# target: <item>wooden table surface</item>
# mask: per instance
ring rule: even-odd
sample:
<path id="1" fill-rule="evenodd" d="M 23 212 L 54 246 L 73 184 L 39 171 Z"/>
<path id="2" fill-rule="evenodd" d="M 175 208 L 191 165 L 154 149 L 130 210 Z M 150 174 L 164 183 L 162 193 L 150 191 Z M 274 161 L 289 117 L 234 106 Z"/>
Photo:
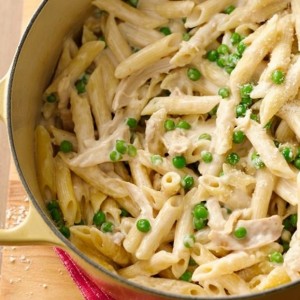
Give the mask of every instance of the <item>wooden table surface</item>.
<path id="1" fill-rule="evenodd" d="M 82 300 L 83 298 L 79 291 L 61 262 L 51 247 L 43 246 L 28 246 L 24 247 L 5 247 L 2 252 L 2 262 L 0 286 L 0 299 L 7 300 L 51 300 L 55 299 L 70 300 Z M 7 72 L 20 38 L 30 18 L 42 0 L 0 0 L 0 79 Z M 8 196 L 7 211 L 7 221 L 10 227 L 18 223 L 26 215 L 28 204 L 26 194 L 21 184 L 17 173 L 10 158 L 8 148 L 3 141 L 6 137 L 3 131 L 3 123 L 0 127 L 1 152 L 0 169 L 0 181 L 1 201 Z"/>

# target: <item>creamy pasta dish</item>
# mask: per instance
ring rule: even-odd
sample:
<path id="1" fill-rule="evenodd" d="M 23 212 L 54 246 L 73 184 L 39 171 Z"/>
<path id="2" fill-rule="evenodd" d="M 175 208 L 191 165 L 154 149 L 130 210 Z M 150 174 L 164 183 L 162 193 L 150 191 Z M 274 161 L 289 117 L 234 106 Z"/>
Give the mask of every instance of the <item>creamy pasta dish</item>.
<path id="1" fill-rule="evenodd" d="M 300 279 L 300 237 L 298 216 L 300 191 L 300 0 L 187 0 L 183 1 L 155 0 L 93 0 L 91 4 L 91 13 L 84 23 L 79 35 L 66 37 L 53 79 L 44 93 L 40 121 L 35 131 L 36 157 L 39 186 L 49 214 L 61 232 L 83 253 L 112 272 L 139 284 L 180 295 L 222 296 L 239 295 L 264 291 Z"/>

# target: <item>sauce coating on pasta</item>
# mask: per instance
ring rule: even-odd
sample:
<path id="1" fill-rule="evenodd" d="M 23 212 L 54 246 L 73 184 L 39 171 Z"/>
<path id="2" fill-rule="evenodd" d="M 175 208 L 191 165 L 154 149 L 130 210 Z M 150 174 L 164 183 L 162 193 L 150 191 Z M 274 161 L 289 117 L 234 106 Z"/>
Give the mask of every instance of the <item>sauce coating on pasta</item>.
<path id="1" fill-rule="evenodd" d="M 90 2 L 94 12 L 84 21 L 80 37 L 66 37 L 54 76 L 44 94 L 40 122 L 36 129 L 36 157 L 39 185 L 50 216 L 62 233 L 81 251 L 106 268 L 134 282 L 178 295 L 209 296 L 241 295 L 260 292 L 300 278 L 300 236 L 297 230 L 300 193 L 300 2 L 296 0 L 239 0 L 190 0 L 180 1 L 158 0 L 95 0 Z"/>

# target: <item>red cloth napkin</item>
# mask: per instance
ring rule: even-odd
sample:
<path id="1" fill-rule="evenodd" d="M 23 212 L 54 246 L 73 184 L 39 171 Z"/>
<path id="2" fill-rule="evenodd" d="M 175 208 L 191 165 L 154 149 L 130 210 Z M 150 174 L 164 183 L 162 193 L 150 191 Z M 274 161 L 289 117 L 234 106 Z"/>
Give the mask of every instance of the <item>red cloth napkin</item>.
<path id="1" fill-rule="evenodd" d="M 74 281 L 79 288 L 81 292 L 86 300 L 114 300 L 109 296 L 98 286 L 86 276 L 67 253 L 63 250 L 59 248 L 53 248 L 65 266 Z"/>

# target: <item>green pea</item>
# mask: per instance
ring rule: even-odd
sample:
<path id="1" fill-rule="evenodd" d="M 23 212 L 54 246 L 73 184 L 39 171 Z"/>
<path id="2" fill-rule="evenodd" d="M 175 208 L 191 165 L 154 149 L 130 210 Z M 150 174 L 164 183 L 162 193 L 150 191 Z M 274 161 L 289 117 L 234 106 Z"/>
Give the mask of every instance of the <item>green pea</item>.
<path id="1" fill-rule="evenodd" d="M 237 51 L 241 56 L 243 54 L 247 47 L 244 43 L 245 42 L 240 42 L 237 46 Z"/>
<path id="2" fill-rule="evenodd" d="M 101 231 L 105 233 L 112 232 L 113 232 L 114 226 L 112 222 L 105 222 L 103 223 L 102 223 L 101 227 Z"/>
<path id="3" fill-rule="evenodd" d="M 137 0 L 128 0 L 128 2 L 131 6 L 136 7 L 137 7 L 139 1 Z"/>
<path id="4" fill-rule="evenodd" d="M 55 103 L 57 100 L 56 94 L 54 93 L 50 93 L 52 94 L 48 95 L 46 99 L 48 103 Z"/>
<path id="5" fill-rule="evenodd" d="M 139 219 L 136 224 L 137 229 L 142 232 L 145 233 L 149 232 L 151 229 L 151 224 L 148 219 Z"/>
<path id="6" fill-rule="evenodd" d="M 244 142 L 246 136 L 245 135 L 243 131 L 240 130 L 236 131 L 233 133 L 233 139 L 232 137 L 233 143 L 238 144 L 240 144 Z"/>
<path id="7" fill-rule="evenodd" d="M 265 167 L 265 165 L 260 156 L 257 152 L 254 152 L 251 156 L 251 161 L 255 169 L 260 169 L 264 167 Z"/>
<path id="8" fill-rule="evenodd" d="M 184 156 L 178 155 L 180 156 L 177 156 L 173 157 L 172 162 L 174 167 L 178 169 L 184 168 L 186 165 L 186 160 Z"/>
<path id="9" fill-rule="evenodd" d="M 300 147 L 297 147 L 296 152 L 296 158 L 300 158 Z"/>
<path id="10" fill-rule="evenodd" d="M 237 118 L 241 117 L 245 117 L 247 110 L 247 106 L 242 104 L 238 104 L 240 105 L 237 105 L 236 110 L 236 116 Z"/>
<path id="11" fill-rule="evenodd" d="M 226 59 L 222 57 L 220 58 L 218 58 L 216 62 L 217 64 L 220 68 L 224 68 L 226 65 Z"/>
<path id="12" fill-rule="evenodd" d="M 123 154 L 127 153 L 128 148 L 126 142 L 123 140 L 116 140 L 116 149 L 119 153 Z"/>
<path id="13" fill-rule="evenodd" d="M 195 230 L 201 230 L 206 227 L 207 223 L 207 220 L 195 218 L 194 216 L 193 221 L 193 225 Z"/>
<path id="14" fill-rule="evenodd" d="M 82 80 L 78 80 L 75 84 L 76 89 L 78 93 L 78 94 L 82 94 L 86 92 L 86 85 L 84 81 L 85 80 L 80 79 Z"/>
<path id="15" fill-rule="evenodd" d="M 230 14 L 234 11 L 236 7 L 233 5 L 229 5 L 231 6 L 226 7 L 224 11 L 225 14 Z"/>
<path id="16" fill-rule="evenodd" d="M 284 260 L 283 256 L 280 252 L 276 251 L 272 252 L 271 255 L 270 253 L 268 257 L 270 262 L 276 263 L 278 264 L 282 264 Z"/>
<path id="17" fill-rule="evenodd" d="M 70 230 L 66 225 L 65 227 L 64 225 L 60 227 L 59 230 L 66 238 L 69 238 L 71 234 Z"/>
<path id="18" fill-rule="evenodd" d="M 297 227 L 297 224 L 298 218 L 297 214 L 293 214 L 289 216 L 290 222 L 293 227 Z"/>
<path id="19" fill-rule="evenodd" d="M 287 162 L 289 162 L 289 163 L 293 161 L 294 159 L 294 157 L 292 149 L 289 147 L 282 147 L 284 148 L 280 149 L 280 151 Z"/>
<path id="20" fill-rule="evenodd" d="M 194 179 L 191 175 L 187 175 L 183 177 L 181 181 L 181 183 L 182 187 L 186 190 L 190 190 L 194 185 Z"/>
<path id="21" fill-rule="evenodd" d="M 200 71 L 196 68 L 188 68 L 187 73 L 188 78 L 193 81 L 196 81 L 200 79 L 202 75 Z"/>
<path id="22" fill-rule="evenodd" d="M 130 214 L 126 209 L 122 208 L 120 209 L 121 211 L 120 216 L 123 217 L 129 217 L 130 215 Z"/>
<path id="23" fill-rule="evenodd" d="M 164 123 L 164 127 L 166 131 L 170 131 L 174 130 L 176 126 L 174 121 L 171 119 L 167 119 Z"/>
<path id="24" fill-rule="evenodd" d="M 244 106 L 249 107 L 253 104 L 253 100 L 249 97 L 243 97 L 241 100 L 241 104 L 246 105 Z"/>
<path id="25" fill-rule="evenodd" d="M 234 32 L 231 36 L 231 37 L 230 39 L 232 44 L 235 45 L 241 42 L 242 38 L 241 35 L 236 32 Z"/>
<path id="26" fill-rule="evenodd" d="M 237 164 L 239 162 L 240 158 L 238 154 L 233 152 L 231 153 L 229 153 L 226 158 L 226 162 L 231 165 L 233 166 Z"/>
<path id="27" fill-rule="evenodd" d="M 47 208 L 50 213 L 53 209 L 59 209 L 59 205 L 57 201 L 55 200 L 52 201 L 47 204 Z"/>
<path id="28" fill-rule="evenodd" d="M 195 240 L 195 236 L 191 234 L 190 235 L 186 235 L 183 240 L 183 243 L 186 248 L 192 248 L 194 246 Z"/>
<path id="29" fill-rule="evenodd" d="M 135 146 L 130 144 L 128 146 L 128 155 L 131 157 L 135 157 L 137 154 L 137 150 Z"/>
<path id="30" fill-rule="evenodd" d="M 219 52 L 218 54 L 217 50 L 211 50 L 207 52 L 207 59 L 212 62 L 216 62 L 219 57 Z"/>
<path id="31" fill-rule="evenodd" d="M 250 95 L 253 90 L 253 85 L 250 83 L 249 83 L 242 85 L 240 88 L 240 94 L 242 98 L 246 98 L 251 96 Z"/>
<path id="32" fill-rule="evenodd" d="M 217 52 L 222 55 L 225 55 L 230 53 L 230 51 L 229 47 L 225 44 L 221 44 L 217 49 Z"/>
<path id="33" fill-rule="evenodd" d="M 228 87 L 223 87 L 219 89 L 218 94 L 220 96 L 224 99 L 229 97 L 230 95 L 230 91 Z"/>
<path id="34" fill-rule="evenodd" d="M 207 151 L 202 151 L 201 153 L 201 157 L 204 163 L 211 163 L 213 160 L 213 156 L 211 152 Z"/>
<path id="35" fill-rule="evenodd" d="M 190 282 L 193 274 L 191 271 L 186 271 L 178 278 L 183 281 Z"/>
<path id="36" fill-rule="evenodd" d="M 134 129 L 136 128 L 138 123 L 136 119 L 134 118 L 128 118 L 126 122 L 126 123 L 129 127 L 130 129 Z"/>
<path id="37" fill-rule="evenodd" d="M 179 122 L 176 127 L 178 128 L 185 129 L 187 130 L 191 128 L 191 126 L 187 121 L 183 120 L 179 121 Z"/>
<path id="38" fill-rule="evenodd" d="M 226 73 L 230 74 L 229 75 L 233 72 L 234 68 L 235 67 L 231 66 L 226 65 L 224 68 L 224 69 L 226 72 Z"/>
<path id="39" fill-rule="evenodd" d="M 296 158 L 294 162 L 294 166 L 299 170 L 300 170 L 300 158 Z"/>
<path id="40" fill-rule="evenodd" d="M 58 225 L 62 223 L 63 223 L 63 218 L 61 212 L 59 208 L 53 208 L 50 212 L 51 217 L 54 222 Z"/>
<path id="41" fill-rule="evenodd" d="M 279 70 L 274 70 L 271 75 L 271 78 L 273 82 L 274 83 L 278 85 L 282 84 L 285 80 L 285 73 L 283 71 Z"/>
<path id="42" fill-rule="evenodd" d="M 189 262 L 189 266 L 197 266 L 198 265 L 196 261 L 191 257 L 190 256 Z"/>
<path id="43" fill-rule="evenodd" d="M 247 229 L 244 227 L 239 227 L 235 229 L 234 233 L 233 233 L 236 238 L 239 239 L 244 239 L 247 235 Z"/>
<path id="44" fill-rule="evenodd" d="M 182 37 L 183 41 L 189 41 L 191 37 L 189 33 L 185 32 L 186 33 L 183 33 Z"/>
<path id="45" fill-rule="evenodd" d="M 240 56 L 238 54 L 234 53 L 232 55 L 231 53 L 228 57 L 227 61 L 227 65 L 231 67 L 235 67 L 240 59 Z"/>
<path id="46" fill-rule="evenodd" d="M 111 161 L 115 162 L 119 161 L 123 158 L 121 154 L 117 151 L 113 150 L 112 153 L 111 151 L 109 156 Z"/>
<path id="47" fill-rule="evenodd" d="M 255 121 L 258 122 L 259 122 L 259 118 L 258 114 L 252 113 L 250 115 L 250 119 Z"/>
<path id="48" fill-rule="evenodd" d="M 159 31 L 162 33 L 166 36 L 171 34 L 172 33 L 169 27 L 161 27 Z"/>
<path id="49" fill-rule="evenodd" d="M 100 227 L 105 221 L 106 223 L 106 217 L 104 213 L 105 212 L 99 211 L 95 213 L 93 217 L 93 223 L 98 227 Z"/>
<path id="50" fill-rule="evenodd" d="M 207 133 L 204 133 L 200 135 L 198 139 L 201 140 L 199 139 L 210 140 L 212 139 L 212 136 L 211 135 Z"/>
<path id="51" fill-rule="evenodd" d="M 163 160 L 161 156 L 159 155 L 152 155 L 151 158 L 151 163 L 155 166 L 157 166 L 163 163 Z"/>
<path id="52" fill-rule="evenodd" d="M 59 148 L 61 152 L 66 153 L 72 152 L 73 150 L 73 145 L 70 141 L 64 140 L 60 143 L 60 144 Z"/>
<path id="53" fill-rule="evenodd" d="M 203 205 L 205 204 L 200 203 L 196 205 L 194 206 L 196 207 L 194 207 L 192 212 L 193 216 L 197 219 L 201 219 L 206 220 L 208 217 L 208 213 L 209 215 L 207 208 Z"/>
<path id="54" fill-rule="evenodd" d="M 216 115 L 217 114 L 218 106 L 217 104 L 208 114 L 212 117 Z"/>

